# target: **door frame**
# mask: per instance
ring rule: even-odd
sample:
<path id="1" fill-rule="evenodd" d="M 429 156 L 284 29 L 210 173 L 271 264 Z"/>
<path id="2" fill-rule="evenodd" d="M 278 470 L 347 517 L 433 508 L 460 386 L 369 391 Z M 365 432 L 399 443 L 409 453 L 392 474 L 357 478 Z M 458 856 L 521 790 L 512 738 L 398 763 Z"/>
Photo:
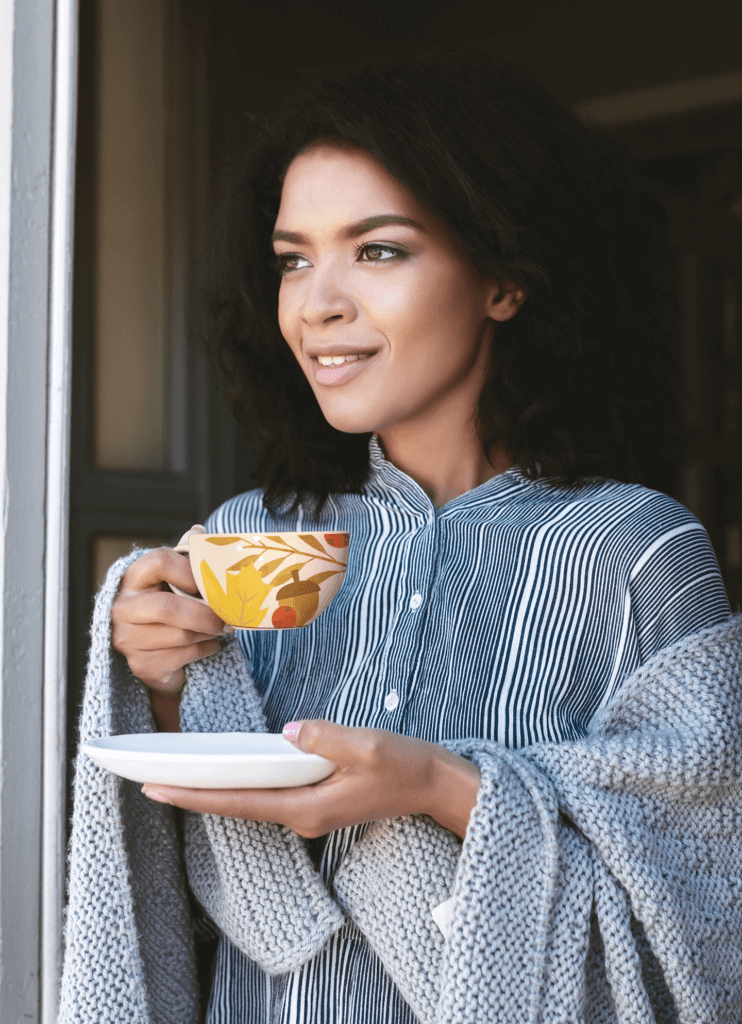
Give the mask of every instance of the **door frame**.
<path id="1" fill-rule="evenodd" d="M 70 497 L 71 329 L 76 101 L 78 73 L 78 0 L 0 0 L 0 483 L 4 525 L 0 539 L 0 921 L 0 1024 L 14 1024 L 19 1018 L 34 1024 L 55 1024 L 62 951 L 62 911 L 64 898 L 65 714 L 67 647 L 68 540 Z M 589 113 L 599 122 L 601 113 L 594 104 Z"/>
<path id="2" fill-rule="evenodd" d="M 64 871 L 63 821 L 67 542 L 70 389 L 69 385 L 73 183 L 75 145 L 77 0 L 0 0 L 0 435 L 0 484 L 3 500 L 3 528 L 0 543 L 0 756 L 2 767 L 0 794 L 0 1021 L 5 1024 L 22 1020 L 51 1024 L 55 1020 L 61 947 L 61 921 Z"/>

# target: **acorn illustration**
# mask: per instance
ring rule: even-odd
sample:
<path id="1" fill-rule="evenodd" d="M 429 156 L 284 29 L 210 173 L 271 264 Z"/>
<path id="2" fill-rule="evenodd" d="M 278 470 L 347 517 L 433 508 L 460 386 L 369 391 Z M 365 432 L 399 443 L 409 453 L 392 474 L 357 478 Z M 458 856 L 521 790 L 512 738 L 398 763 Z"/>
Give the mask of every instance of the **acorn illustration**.
<path id="1" fill-rule="evenodd" d="M 325 533 L 324 536 L 325 541 L 329 546 L 337 548 L 345 548 L 349 546 L 349 534 L 346 532 L 338 532 L 334 533 Z"/>
<path id="2" fill-rule="evenodd" d="M 278 628 L 289 628 L 293 626 L 304 626 L 318 610 L 320 588 L 319 583 L 300 580 L 298 570 L 292 570 L 293 581 L 280 589 L 277 594 L 277 600 L 279 605 L 272 617 L 273 625 Z"/>

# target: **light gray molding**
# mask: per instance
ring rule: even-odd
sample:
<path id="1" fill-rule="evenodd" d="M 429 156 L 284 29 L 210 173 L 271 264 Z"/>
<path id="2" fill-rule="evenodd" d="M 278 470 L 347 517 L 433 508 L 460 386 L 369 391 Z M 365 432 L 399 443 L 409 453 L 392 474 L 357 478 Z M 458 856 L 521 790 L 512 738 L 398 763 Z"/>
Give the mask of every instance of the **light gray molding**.
<path id="1" fill-rule="evenodd" d="M 590 120 L 609 126 L 633 123 L 742 101 L 742 70 L 662 84 L 591 99 L 578 104 L 576 109 Z"/>
<path id="2" fill-rule="evenodd" d="M 72 323 L 72 294 L 78 58 L 78 0 L 56 0 L 51 216 L 50 296 L 49 302 L 46 495 L 45 600 L 44 631 L 42 861 L 41 884 L 41 1024 L 56 1024 L 61 965 L 65 866 L 65 808 L 68 551 L 69 519 Z"/>
<path id="3" fill-rule="evenodd" d="M 39 1020 L 40 937 L 42 850 L 42 786 L 45 572 L 46 523 L 47 356 L 50 285 L 52 108 L 53 91 L 55 0 L 0 0 L 0 491 L 2 495 L 2 535 L 0 539 L 0 965 L 0 1024 L 33 1024 Z"/>

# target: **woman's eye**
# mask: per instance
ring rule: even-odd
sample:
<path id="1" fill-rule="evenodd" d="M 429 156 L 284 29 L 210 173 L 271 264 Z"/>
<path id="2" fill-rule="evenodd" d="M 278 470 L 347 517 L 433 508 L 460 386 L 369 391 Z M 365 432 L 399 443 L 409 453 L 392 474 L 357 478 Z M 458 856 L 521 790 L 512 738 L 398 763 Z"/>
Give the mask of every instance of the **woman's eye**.
<path id="1" fill-rule="evenodd" d="M 366 243 L 356 247 L 357 258 L 362 262 L 382 262 L 396 257 L 400 257 L 404 255 L 399 249 L 385 245 L 374 243 Z"/>
<path id="2" fill-rule="evenodd" d="M 278 265 L 281 272 L 289 272 L 300 269 L 309 265 L 309 261 L 304 257 L 297 254 L 287 253 L 277 255 Z"/>
<path id="3" fill-rule="evenodd" d="M 359 262 L 386 262 L 393 259 L 402 259 L 408 254 L 397 247 L 375 243 L 364 243 L 355 247 L 355 254 Z M 306 257 L 296 253 L 283 253 L 276 256 L 279 271 L 284 275 L 312 265 Z"/>

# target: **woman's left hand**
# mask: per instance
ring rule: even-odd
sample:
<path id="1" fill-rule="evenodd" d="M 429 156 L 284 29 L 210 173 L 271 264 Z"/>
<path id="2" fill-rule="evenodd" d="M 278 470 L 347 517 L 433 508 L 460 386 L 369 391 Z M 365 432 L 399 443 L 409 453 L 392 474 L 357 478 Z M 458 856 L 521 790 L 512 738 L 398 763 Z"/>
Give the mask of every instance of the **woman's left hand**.
<path id="1" fill-rule="evenodd" d="M 382 730 L 348 727 L 320 720 L 291 723 L 284 728 L 284 736 L 305 752 L 317 754 L 335 762 L 336 770 L 320 783 L 295 788 L 214 790 L 148 785 L 142 791 L 152 799 L 196 812 L 283 824 L 305 837 L 317 837 L 335 830 L 364 822 L 414 814 L 426 814 L 463 839 L 481 780 L 477 767 L 439 745 Z"/>

